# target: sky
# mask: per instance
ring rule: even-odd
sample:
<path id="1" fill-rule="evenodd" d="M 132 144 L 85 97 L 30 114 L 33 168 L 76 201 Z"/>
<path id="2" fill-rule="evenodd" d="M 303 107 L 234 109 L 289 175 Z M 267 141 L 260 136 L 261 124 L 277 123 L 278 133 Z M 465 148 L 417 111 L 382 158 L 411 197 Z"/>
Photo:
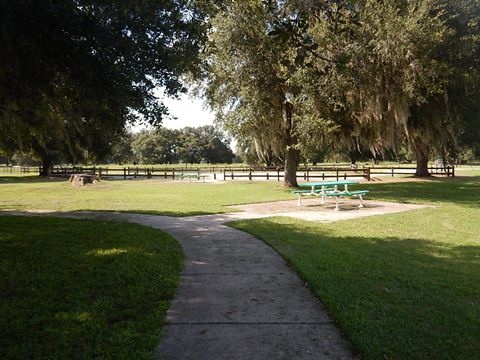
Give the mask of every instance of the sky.
<path id="1" fill-rule="evenodd" d="M 168 108 L 171 114 L 178 119 L 174 120 L 165 119 L 162 124 L 165 128 L 177 129 L 189 126 L 196 127 L 206 125 L 213 125 L 214 115 L 213 113 L 205 109 L 201 100 L 185 94 L 182 94 L 178 100 L 162 96 L 162 92 L 158 91 L 157 96 L 161 99 Z M 135 126 L 132 130 L 137 131 L 146 127 L 142 126 Z"/>
<path id="2" fill-rule="evenodd" d="M 214 114 L 204 108 L 202 101 L 198 98 L 194 98 L 186 94 L 182 94 L 178 99 L 173 99 L 162 95 L 163 91 L 159 90 L 156 95 L 161 99 L 168 108 L 170 112 L 176 119 L 174 120 L 167 119 L 163 120 L 162 125 L 167 128 L 174 129 L 182 128 L 187 126 L 196 127 L 207 125 L 213 125 L 214 119 Z M 147 127 L 144 125 L 131 127 L 133 131 L 136 132 Z M 234 139 L 231 139 L 230 146 L 234 151 L 237 143 Z"/>
<path id="3" fill-rule="evenodd" d="M 206 125 L 213 125 L 214 115 L 213 113 L 205 109 L 201 100 L 193 98 L 187 95 L 183 94 L 179 100 L 168 98 L 164 98 L 164 102 L 173 116 L 177 117 L 177 120 L 164 120 L 164 127 L 178 129 L 187 126 L 191 126 L 196 127 Z"/>

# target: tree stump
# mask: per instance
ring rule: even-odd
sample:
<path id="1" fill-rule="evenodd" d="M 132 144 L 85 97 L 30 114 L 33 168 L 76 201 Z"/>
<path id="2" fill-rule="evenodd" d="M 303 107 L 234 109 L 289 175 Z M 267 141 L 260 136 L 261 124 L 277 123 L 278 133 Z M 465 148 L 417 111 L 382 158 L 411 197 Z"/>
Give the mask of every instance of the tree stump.
<path id="1" fill-rule="evenodd" d="M 85 186 L 87 184 L 92 183 L 92 184 L 97 182 L 97 177 L 96 175 L 86 174 L 75 174 L 70 176 L 69 182 L 71 182 L 73 186 L 77 187 L 81 186 Z"/>

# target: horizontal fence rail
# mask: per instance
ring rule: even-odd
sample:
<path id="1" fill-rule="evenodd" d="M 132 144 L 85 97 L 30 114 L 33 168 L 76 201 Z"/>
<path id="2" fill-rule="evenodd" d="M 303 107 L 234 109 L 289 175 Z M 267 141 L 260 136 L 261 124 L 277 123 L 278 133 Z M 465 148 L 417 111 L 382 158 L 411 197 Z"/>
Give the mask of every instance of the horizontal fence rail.
<path id="1" fill-rule="evenodd" d="M 86 173 L 104 177 L 129 179 L 144 178 L 150 179 L 155 178 L 171 179 L 180 178 L 186 174 L 190 175 L 195 174 L 202 176 L 208 175 L 214 179 L 224 180 L 247 179 L 251 181 L 258 179 L 281 181 L 284 176 L 284 168 L 271 166 L 233 167 L 206 166 L 200 167 L 181 166 L 177 167 L 147 167 L 143 166 L 125 167 L 70 166 L 51 166 L 49 172 L 50 176 L 68 177 L 74 174 Z M 416 167 L 374 166 L 348 167 L 336 167 L 316 166 L 308 167 L 302 166 L 297 169 L 297 179 L 306 181 L 313 180 L 363 178 L 369 181 L 373 175 L 387 175 L 396 176 L 416 173 Z M 0 166 L 0 173 L 9 174 L 32 174 L 39 175 L 42 171 L 42 167 L 34 166 Z M 428 168 L 431 175 L 455 176 L 455 170 L 454 166 L 441 167 L 433 166 Z"/>

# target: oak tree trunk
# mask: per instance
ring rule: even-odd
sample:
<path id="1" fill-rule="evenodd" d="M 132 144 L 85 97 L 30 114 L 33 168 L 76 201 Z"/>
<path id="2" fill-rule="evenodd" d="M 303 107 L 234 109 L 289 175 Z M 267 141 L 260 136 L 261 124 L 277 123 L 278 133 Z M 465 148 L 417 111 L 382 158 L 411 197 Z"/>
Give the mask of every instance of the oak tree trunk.
<path id="1" fill-rule="evenodd" d="M 295 149 L 293 145 L 295 141 L 292 134 L 293 130 L 293 106 L 290 102 L 286 102 L 284 108 L 285 133 L 286 145 L 285 157 L 284 176 L 284 186 L 289 187 L 298 187 L 298 184 L 296 174 L 299 163 L 300 157 L 300 153 L 298 149 Z"/>
<path id="2" fill-rule="evenodd" d="M 41 171 L 40 172 L 40 176 L 47 176 L 47 178 L 50 174 L 50 169 L 52 165 L 52 163 L 49 157 L 42 157 L 41 161 L 42 161 Z"/>
<path id="3" fill-rule="evenodd" d="M 428 146 L 418 139 L 415 141 L 414 148 L 416 156 L 416 169 L 415 176 L 418 177 L 429 177 L 430 175 L 428 168 Z"/>
<path id="4" fill-rule="evenodd" d="M 298 150 L 291 147 L 287 149 L 285 154 L 285 158 L 284 181 L 284 185 L 287 187 L 298 187 L 297 178 L 296 174 L 299 162 L 300 156 L 299 150 Z"/>

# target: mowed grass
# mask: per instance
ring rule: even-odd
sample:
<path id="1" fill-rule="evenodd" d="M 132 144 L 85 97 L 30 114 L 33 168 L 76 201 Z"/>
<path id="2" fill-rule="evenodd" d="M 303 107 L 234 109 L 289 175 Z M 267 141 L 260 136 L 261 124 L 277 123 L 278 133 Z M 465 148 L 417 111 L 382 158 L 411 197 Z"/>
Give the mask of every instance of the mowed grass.
<path id="1" fill-rule="evenodd" d="M 160 340 L 160 333 L 169 302 L 173 298 L 183 264 L 181 249 L 174 239 L 160 231 L 138 225 L 109 222 L 48 218 L 2 217 L 0 219 L 0 348 L 1 359 L 150 359 Z"/>
<path id="2" fill-rule="evenodd" d="M 24 178 L 0 177 L 0 209 L 24 210 L 28 209 L 33 210 L 71 211 L 80 210 L 122 211 L 157 214 L 175 216 L 182 216 L 221 213 L 233 211 L 228 205 L 271 201 L 285 199 L 293 199 L 292 195 L 277 182 L 260 182 L 256 183 L 238 182 L 214 183 L 190 182 L 169 182 L 150 180 L 101 181 L 96 184 L 75 188 L 67 180 L 47 180 L 39 178 Z"/>
<path id="3" fill-rule="evenodd" d="M 381 183 L 364 183 L 357 186 L 362 188 L 372 190 L 368 198 L 379 200 L 383 200 L 408 203 L 420 203 L 436 205 L 447 204 L 454 204 L 469 207 L 480 208 L 480 176 L 470 172 L 470 176 L 450 178 L 439 177 L 424 181 L 413 182 Z"/>
<path id="4" fill-rule="evenodd" d="M 308 222 L 287 218 L 274 218 L 235 222 L 232 226 L 250 233 L 262 239 L 280 253 L 310 286 L 312 290 L 325 304 L 356 352 L 364 359 L 476 359 L 480 353 L 480 177 L 467 180 L 449 180 L 420 183 L 389 184 L 371 187 L 372 191 L 370 198 L 400 199 L 410 202 L 427 202 L 435 207 L 401 213 L 326 224 Z"/>

